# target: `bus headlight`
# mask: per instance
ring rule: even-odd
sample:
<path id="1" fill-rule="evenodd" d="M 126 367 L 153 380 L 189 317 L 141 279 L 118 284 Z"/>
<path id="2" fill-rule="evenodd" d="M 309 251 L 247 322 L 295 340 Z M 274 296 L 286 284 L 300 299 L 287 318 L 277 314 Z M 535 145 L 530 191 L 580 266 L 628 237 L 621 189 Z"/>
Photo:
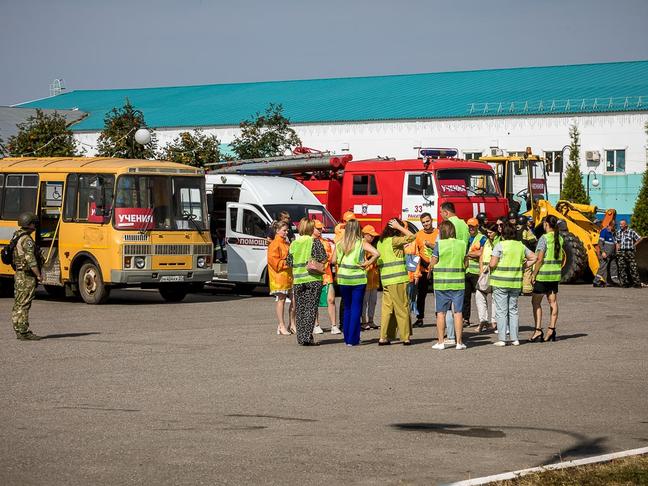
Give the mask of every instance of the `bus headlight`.
<path id="1" fill-rule="evenodd" d="M 139 269 L 143 269 L 144 268 L 146 264 L 146 260 L 145 257 L 139 256 L 137 257 L 135 257 L 134 260 L 135 267 Z"/>
<path id="2" fill-rule="evenodd" d="M 204 268 L 206 265 L 207 261 L 205 256 L 201 256 L 197 257 L 197 267 L 200 268 Z"/>

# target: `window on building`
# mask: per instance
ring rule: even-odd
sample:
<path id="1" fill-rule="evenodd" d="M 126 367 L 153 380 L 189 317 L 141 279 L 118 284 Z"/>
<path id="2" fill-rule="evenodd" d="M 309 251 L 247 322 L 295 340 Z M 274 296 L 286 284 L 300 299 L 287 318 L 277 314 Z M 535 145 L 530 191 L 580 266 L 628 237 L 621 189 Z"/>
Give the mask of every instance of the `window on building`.
<path id="1" fill-rule="evenodd" d="M 606 172 L 625 172 L 625 150 L 606 150 Z"/>
<path id="2" fill-rule="evenodd" d="M 547 173 L 558 173 L 563 172 L 563 153 L 559 151 L 545 151 L 544 155 L 546 162 L 546 169 Z"/>
<path id="3" fill-rule="evenodd" d="M 374 175 L 353 175 L 353 195 L 376 195 L 378 194 L 376 182 Z"/>
<path id="4" fill-rule="evenodd" d="M 479 160 L 480 156 L 481 158 L 483 154 L 482 152 L 464 152 L 464 159 L 467 160 Z"/>
<path id="5" fill-rule="evenodd" d="M 38 176 L 35 174 L 7 174 L 3 194 L 2 219 L 16 220 L 19 215 L 24 212 L 30 212 L 35 213 L 38 185 Z"/>

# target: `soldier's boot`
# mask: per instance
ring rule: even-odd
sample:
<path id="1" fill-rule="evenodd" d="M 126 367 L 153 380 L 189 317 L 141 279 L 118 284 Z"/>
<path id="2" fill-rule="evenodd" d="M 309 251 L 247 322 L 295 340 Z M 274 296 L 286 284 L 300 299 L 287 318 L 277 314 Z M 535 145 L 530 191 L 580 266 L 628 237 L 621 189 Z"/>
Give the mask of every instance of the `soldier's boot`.
<path id="1" fill-rule="evenodd" d="M 43 338 L 42 337 L 35 334 L 30 331 L 28 331 L 24 333 L 18 333 L 17 331 L 16 335 L 18 340 L 35 341 L 40 340 Z"/>

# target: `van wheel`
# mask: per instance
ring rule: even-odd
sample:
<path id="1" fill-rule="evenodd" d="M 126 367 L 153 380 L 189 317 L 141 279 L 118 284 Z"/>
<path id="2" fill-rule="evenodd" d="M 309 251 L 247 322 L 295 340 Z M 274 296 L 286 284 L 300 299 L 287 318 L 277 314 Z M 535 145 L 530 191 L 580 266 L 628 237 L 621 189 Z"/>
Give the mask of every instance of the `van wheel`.
<path id="1" fill-rule="evenodd" d="M 186 296 L 189 290 L 188 286 L 184 284 L 166 284 L 159 287 L 160 294 L 165 301 L 170 302 L 179 302 L 183 300 Z"/>
<path id="2" fill-rule="evenodd" d="M 94 263 L 90 262 L 83 264 L 79 272 L 78 285 L 80 294 L 84 302 L 88 304 L 102 304 L 106 302 L 110 293 L 110 288 L 105 285 L 100 271 Z"/>

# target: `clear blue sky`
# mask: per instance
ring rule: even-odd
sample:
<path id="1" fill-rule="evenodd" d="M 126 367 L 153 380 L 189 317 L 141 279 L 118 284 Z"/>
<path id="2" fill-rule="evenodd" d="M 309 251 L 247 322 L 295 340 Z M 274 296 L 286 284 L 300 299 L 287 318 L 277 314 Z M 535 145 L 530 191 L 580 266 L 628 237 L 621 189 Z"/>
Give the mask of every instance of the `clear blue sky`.
<path id="1" fill-rule="evenodd" d="M 0 0 L 0 105 L 9 105 L 47 96 L 53 78 L 65 78 L 68 90 L 143 87 L 394 74 L 648 59 L 648 0 L 428 0 L 300 0 L 242 0 L 229 2 L 213 0 Z"/>

